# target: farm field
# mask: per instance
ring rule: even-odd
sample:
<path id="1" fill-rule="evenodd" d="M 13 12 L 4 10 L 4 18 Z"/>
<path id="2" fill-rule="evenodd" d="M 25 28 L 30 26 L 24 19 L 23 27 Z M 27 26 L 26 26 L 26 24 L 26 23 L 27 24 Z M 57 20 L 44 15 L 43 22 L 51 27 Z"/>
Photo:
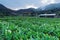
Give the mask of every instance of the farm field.
<path id="1" fill-rule="evenodd" d="M 60 40 L 60 18 L 42 18 L 28 17 L 6 17 L 4 18 L 0 18 L 0 40 Z"/>

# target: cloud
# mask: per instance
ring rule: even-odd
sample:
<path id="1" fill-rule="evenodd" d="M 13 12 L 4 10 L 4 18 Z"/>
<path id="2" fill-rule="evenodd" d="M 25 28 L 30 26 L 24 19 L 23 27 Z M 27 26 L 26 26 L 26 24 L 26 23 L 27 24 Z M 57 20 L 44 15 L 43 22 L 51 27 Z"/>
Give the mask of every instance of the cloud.
<path id="1" fill-rule="evenodd" d="M 44 5 L 46 5 L 56 3 L 56 1 L 54 0 L 41 0 L 41 4 Z"/>
<path id="2" fill-rule="evenodd" d="M 10 1 L 12 0 L 7 0 L 3 1 L 5 0 L 0 0 L 0 3 L 4 4 L 5 6 L 14 10 L 22 9 L 31 8 L 36 8 L 45 6 L 49 4 L 58 3 L 60 3 L 60 0 L 17 0 L 19 1 L 15 0 Z"/>
<path id="3" fill-rule="evenodd" d="M 55 0 L 51 0 L 50 3 L 56 3 L 56 1 Z"/>
<path id="4" fill-rule="evenodd" d="M 14 10 L 25 9 L 25 8 L 18 7 L 16 8 L 12 8 L 12 10 Z"/>
<path id="5" fill-rule="evenodd" d="M 13 8 L 13 10 L 25 9 L 29 8 L 33 8 L 37 9 L 38 7 L 32 4 L 28 4 L 28 5 L 23 6 L 25 7 L 21 7 Z"/>
<path id="6" fill-rule="evenodd" d="M 33 5 L 26 5 L 25 8 L 39 8 L 37 7 L 36 6 L 32 4 Z"/>
<path id="7" fill-rule="evenodd" d="M 19 10 L 21 8 L 15 8 L 12 10 Z"/>

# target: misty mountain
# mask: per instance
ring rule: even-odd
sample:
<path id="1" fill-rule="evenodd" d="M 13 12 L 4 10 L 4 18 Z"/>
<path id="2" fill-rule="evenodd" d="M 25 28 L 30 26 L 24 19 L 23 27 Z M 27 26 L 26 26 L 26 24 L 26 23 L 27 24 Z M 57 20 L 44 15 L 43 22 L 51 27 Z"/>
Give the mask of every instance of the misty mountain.
<path id="1" fill-rule="evenodd" d="M 51 4 L 47 5 L 41 9 L 45 9 L 43 10 L 42 11 L 39 7 L 38 9 L 40 9 L 39 13 L 43 14 L 47 13 L 48 14 L 54 14 L 52 13 L 59 14 L 60 16 L 60 3 L 54 3 L 56 4 Z"/>
<path id="2" fill-rule="evenodd" d="M 13 16 L 18 15 L 16 16 L 20 15 L 20 16 L 25 14 L 26 15 L 33 15 L 31 16 L 38 14 L 36 15 L 47 13 L 52 13 L 56 12 L 56 14 L 59 10 L 60 13 L 60 3 L 56 3 L 58 4 L 52 4 L 45 6 L 45 9 L 43 11 L 42 8 L 35 9 L 35 8 L 22 9 L 15 11 L 8 8 L 1 4 L 0 5 L 0 16 Z"/>
<path id="3" fill-rule="evenodd" d="M 27 9 L 22 9 L 15 11 L 18 12 L 22 12 L 20 13 L 27 12 L 32 12 L 37 10 L 33 8 L 29 8 Z"/>
<path id="4" fill-rule="evenodd" d="M 45 6 L 45 10 L 51 10 L 55 9 L 60 10 L 60 3 L 54 3 L 56 4 L 52 4 Z"/>
<path id="5" fill-rule="evenodd" d="M 37 10 L 33 8 L 30 8 L 26 9 L 21 9 L 16 11 L 17 14 L 20 15 L 18 14 L 29 13 L 35 13 Z"/>
<path id="6" fill-rule="evenodd" d="M 3 15 L 7 16 L 14 15 L 13 12 L 14 14 L 14 10 L 12 10 L 4 6 L 5 5 L 0 4 L 0 16 L 5 16 Z"/>

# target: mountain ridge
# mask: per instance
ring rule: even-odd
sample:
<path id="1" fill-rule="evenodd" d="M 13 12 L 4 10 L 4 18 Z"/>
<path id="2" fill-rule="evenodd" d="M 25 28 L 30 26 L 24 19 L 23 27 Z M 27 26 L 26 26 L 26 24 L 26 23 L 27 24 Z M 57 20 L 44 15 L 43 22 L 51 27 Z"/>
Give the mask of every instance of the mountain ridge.
<path id="1" fill-rule="evenodd" d="M 52 4 L 45 6 L 45 9 L 43 10 L 40 8 L 41 9 L 37 8 L 39 9 L 31 8 L 25 9 L 15 10 L 17 11 L 13 10 L 12 10 L 8 8 L 1 4 L 0 5 L 0 15 L 3 16 L 12 16 L 10 15 L 14 16 L 12 15 L 18 15 L 16 16 L 26 13 L 37 14 L 35 13 L 39 14 L 43 13 L 43 14 L 48 12 L 49 14 L 51 10 L 51 13 L 53 13 L 57 11 L 60 11 L 60 3 L 56 3 L 58 4 Z"/>

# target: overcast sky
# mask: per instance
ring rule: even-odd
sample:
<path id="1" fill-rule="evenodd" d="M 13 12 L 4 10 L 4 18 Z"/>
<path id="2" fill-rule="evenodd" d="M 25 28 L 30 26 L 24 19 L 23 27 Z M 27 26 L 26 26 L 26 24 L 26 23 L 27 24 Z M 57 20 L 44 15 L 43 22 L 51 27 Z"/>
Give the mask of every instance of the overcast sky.
<path id="1" fill-rule="evenodd" d="M 59 3 L 60 1 L 60 0 L 0 0 L 0 3 L 11 9 L 17 10 L 18 9 L 31 8 L 29 7 L 36 8 L 50 4 L 55 3 Z"/>

